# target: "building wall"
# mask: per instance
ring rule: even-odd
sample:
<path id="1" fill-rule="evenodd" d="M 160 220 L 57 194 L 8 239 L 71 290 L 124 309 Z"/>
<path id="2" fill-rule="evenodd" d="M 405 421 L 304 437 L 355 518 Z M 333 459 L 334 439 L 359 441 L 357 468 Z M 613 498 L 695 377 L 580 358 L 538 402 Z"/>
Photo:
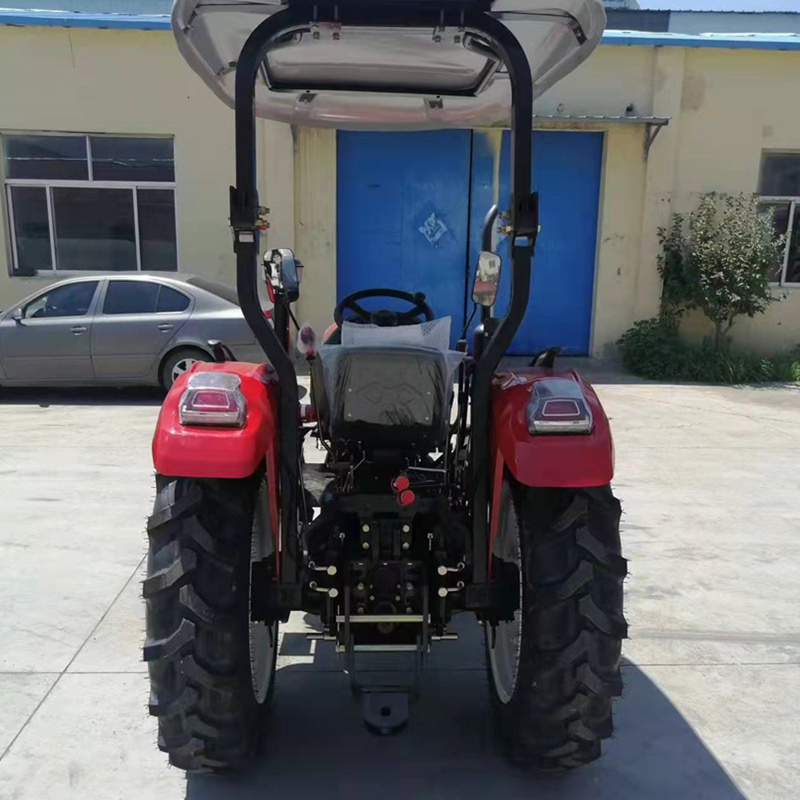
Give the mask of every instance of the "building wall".
<path id="1" fill-rule="evenodd" d="M 620 300 L 605 307 L 597 294 L 592 351 L 599 356 L 611 346 L 619 334 L 634 322 L 657 312 L 661 287 L 656 268 L 658 227 L 668 225 L 671 213 L 692 210 L 704 192 L 750 193 L 756 191 L 762 150 L 800 150 L 800 108 L 790 100 L 800 77 L 800 52 L 665 47 L 655 50 L 652 78 L 652 114 L 672 118 L 653 143 L 646 171 L 638 267 L 616 286 Z M 740 320 L 731 332 L 734 343 L 763 352 L 800 345 L 800 289 L 775 290 L 782 300 L 761 317 Z M 710 324 L 697 313 L 683 322 L 685 335 L 696 340 L 711 332 Z M 641 154 L 631 140 L 626 160 L 616 168 L 630 173 Z M 601 226 L 601 242 L 623 234 L 605 216 Z M 597 269 L 603 280 L 608 280 L 609 267 L 600 261 Z M 637 211 L 623 199 L 624 217 Z M 613 170 L 607 156 L 606 174 Z"/>
<path id="2" fill-rule="evenodd" d="M 624 115 L 630 105 L 636 115 L 652 115 L 654 71 L 656 49 L 648 47 L 631 47 L 601 46 L 591 57 L 552 89 L 535 101 L 534 110 L 535 114 L 562 115 Z"/>
<path id="3" fill-rule="evenodd" d="M 671 212 L 690 209 L 703 191 L 753 192 L 756 188 L 761 151 L 765 148 L 800 150 L 800 108 L 793 101 L 800 72 L 800 52 L 604 45 L 590 60 L 537 103 L 536 114 L 574 115 L 623 115 L 630 106 L 635 115 L 667 116 L 671 121 L 654 142 L 647 163 L 643 157 L 644 127 L 642 123 L 564 121 L 535 123 L 539 126 L 605 131 L 591 350 L 604 355 L 627 326 L 657 311 L 660 289 L 656 268 L 658 227 L 668 223 Z M 0 27 L 0 68 L 15 79 L 0 82 L 0 131 L 61 131 L 175 135 L 178 229 L 181 269 L 234 283 L 234 261 L 228 224 L 228 187 L 233 181 L 233 115 L 182 62 L 169 32 L 19 27 Z M 336 297 L 336 140 L 334 131 L 316 131 L 259 121 L 259 175 L 262 203 L 271 209 L 267 246 L 292 246 L 308 268 L 297 316 L 324 331 Z M 762 317 L 735 325 L 734 339 L 763 351 L 800 343 L 800 290 L 787 290 L 788 297 Z M 0 308 L 56 278 L 9 278 L 7 230 L 0 225 Z M 703 335 L 702 320 L 691 319 L 686 326 L 689 335 Z"/>
<path id="4" fill-rule="evenodd" d="M 741 51 L 692 49 L 687 51 L 682 87 L 679 155 L 676 161 L 673 207 L 678 212 L 694 207 L 700 194 L 707 191 L 756 192 L 762 149 L 800 151 L 800 108 L 794 100 L 800 75 L 800 52 Z M 800 289 L 776 290 L 776 295 L 784 299 L 772 306 L 766 314 L 753 319 L 741 319 L 733 326 L 732 337 L 735 342 L 762 352 L 800 345 Z M 696 338 L 710 333 L 711 327 L 703 317 L 695 314 L 684 326 L 688 334 Z"/>
<path id="5" fill-rule="evenodd" d="M 298 144 L 295 171 L 296 254 L 305 266 L 304 282 L 297 308 L 298 323 L 312 325 L 320 338 L 331 322 L 337 294 L 336 266 L 336 130 L 300 128 L 297 137 Z"/>
<path id="6" fill-rule="evenodd" d="M 644 159 L 644 125 L 640 123 L 562 121 L 537 121 L 536 127 L 602 130 L 606 133 L 600 209 L 591 352 L 601 357 L 612 349 L 615 341 L 633 322 L 657 313 L 661 286 L 657 272 L 658 228 L 669 223 L 671 212 L 691 209 L 704 191 L 755 192 L 762 148 L 800 149 L 800 109 L 790 101 L 800 73 L 800 53 L 672 47 L 604 46 L 586 63 L 537 103 L 537 114 L 580 115 L 622 115 L 631 104 L 636 114 L 669 117 L 670 121 L 652 145 L 647 163 Z M 332 132 L 300 131 L 297 177 L 298 255 L 313 262 L 305 299 L 300 304 L 305 319 L 324 327 L 335 292 L 335 142 Z M 733 336 L 738 343 L 764 351 L 800 344 L 800 290 L 781 290 L 788 297 L 758 319 L 742 321 L 734 327 Z M 702 320 L 692 316 L 685 324 L 686 335 L 699 337 L 707 330 Z M 323 299 L 312 293 L 313 280 L 324 275 Z M 310 233 L 312 220 L 320 221 L 320 233 Z"/>
<path id="7" fill-rule="evenodd" d="M 0 71 L 7 79 L 0 82 L 0 131 L 52 131 L 174 135 L 180 269 L 233 284 L 235 265 L 229 228 L 228 187 L 234 182 L 233 113 L 216 98 L 181 59 L 170 32 L 22 27 L 0 27 Z M 292 247 L 294 240 L 293 144 L 289 125 L 259 121 L 261 200 L 272 209 L 270 238 Z M 27 278 L 9 277 L 8 262 L 10 255 L 6 225 L 0 226 L 0 309 L 56 279 L 54 275 Z"/>

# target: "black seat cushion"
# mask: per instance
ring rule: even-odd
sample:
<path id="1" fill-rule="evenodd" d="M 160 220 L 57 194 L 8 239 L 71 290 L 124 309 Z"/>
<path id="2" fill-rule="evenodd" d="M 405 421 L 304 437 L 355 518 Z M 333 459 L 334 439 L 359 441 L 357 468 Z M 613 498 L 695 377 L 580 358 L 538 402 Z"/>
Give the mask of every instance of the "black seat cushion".
<path id="1" fill-rule="evenodd" d="M 347 347 L 338 353 L 333 366 L 334 374 L 329 376 L 330 432 L 332 439 L 362 443 L 365 447 L 410 449 L 428 451 L 442 444 L 446 437 L 448 418 L 448 400 L 451 392 L 445 355 L 437 350 L 419 347 Z"/>

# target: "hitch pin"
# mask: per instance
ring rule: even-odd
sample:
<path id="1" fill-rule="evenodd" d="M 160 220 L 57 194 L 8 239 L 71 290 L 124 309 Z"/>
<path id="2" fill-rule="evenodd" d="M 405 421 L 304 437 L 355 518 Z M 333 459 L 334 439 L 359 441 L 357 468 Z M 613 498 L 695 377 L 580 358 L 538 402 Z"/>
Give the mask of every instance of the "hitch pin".
<path id="1" fill-rule="evenodd" d="M 461 591 L 465 585 L 463 581 L 459 581 L 455 588 L 440 587 L 438 590 L 438 596 L 442 598 L 446 598 L 449 593 L 455 593 Z"/>
<path id="2" fill-rule="evenodd" d="M 325 566 L 317 566 L 314 561 L 309 561 L 308 568 L 313 571 L 326 572 L 330 576 L 335 576 L 337 573 L 337 568 L 335 565 Z"/>
<path id="3" fill-rule="evenodd" d="M 445 576 L 449 573 L 454 572 L 459 572 L 465 570 L 465 565 L 463 562 L 459 562 L 455 567 L 448 567 L 444 565 L 440 565 L 437 569 L 437 573 L 441 576 Z"/>
<path id="4" fill-rule="evenodd" d="M 319 587 L 316 581 L 311 581 L 309 584 L 309 588 L 314 591 L 321 592 L 319 593 L 327 594 L 329 598 L 333 599 L 338 597 L 339 592 L 335 587 L 328 589 L 330 588 Z"/>

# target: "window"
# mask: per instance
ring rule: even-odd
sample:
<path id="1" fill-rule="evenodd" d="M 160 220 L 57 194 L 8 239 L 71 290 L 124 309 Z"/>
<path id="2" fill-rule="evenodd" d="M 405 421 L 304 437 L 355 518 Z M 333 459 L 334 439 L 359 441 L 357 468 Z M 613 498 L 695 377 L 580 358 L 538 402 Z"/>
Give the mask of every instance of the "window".
<path id="1" fill-rule="evenodd" d="M 173 139 L 169 138 L 90 135 L 3 135 L 6 195 L 12 241 L 14 274 L 30 275 L 40 271 L 98 271 L 177 270 L 177 244 L 175 211 Z"/>
<path id="2" fill-rule="evenodd" d="M 776 266 L 774 281 L 783 286 L 800 286 L 800 153 L 764 152 L 762 156 L 759 184 L 759 193 L 762 197 L 761 206 L 764 210 L 772 209 L 776 235 L 785 235 L 787 239 L 783 262 Z"/>
<path id="3" fill-rule="evenodd" d="M 84 281 L 56 287 L 27 304 L 23 310 L 23 318 L 47 318 L 73 316 L 83 316 L 87 314 L 92 302 L 98 283 L 97 281 Z"/>
<path id="4" fill-rule="evenodd" d="M 160 288 L 160 284 L 148 281 L 113 280 L 108 283 L 103 309 L 103 314 L 124 314 L 155 313 Z"/>
<path id="5" fill-rule="evenodd" d="M 104 314 L 176 313 L 186 310 L 191 302 L 190 298 L 182 293 L 160 283 L 147 281 L 121 280 L 113 280 L 108 283 L 103 309 Z"/>
<path id="6" fill-rule="evenodd" d="M 186 310 L 190 303 L 189 297 L 171 288 L 162 285 L 159 294 L 156 311 L 159 313 L 180 312 Z"/>

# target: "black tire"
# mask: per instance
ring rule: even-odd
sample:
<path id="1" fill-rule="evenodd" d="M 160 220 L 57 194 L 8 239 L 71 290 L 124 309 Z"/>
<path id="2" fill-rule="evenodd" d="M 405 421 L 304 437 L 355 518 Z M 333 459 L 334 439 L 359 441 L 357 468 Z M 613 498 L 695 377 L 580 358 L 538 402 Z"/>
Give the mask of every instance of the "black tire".
<path id="1" fill-rule="evenodd" d="M 620 655 L 627 628 L 623 615 L 623 584 L 628 564 L 621 555 L 619 531 L 620 507 L 609 486 L 584 489 L 533 489 L 505 480 L 502 490 L 500 520 L 492 554 L 494 574 L 500 579 L 520 581 L 521 610 L 509 627 L 486 625 L 486 647 L 491 699 L 507 754 L 516 763 L 550 771 L 564 771 L 591 762 L 601 755 L 601 740 L 613 735 L 612 701 L 621 694 Z M 521 556 L 511 558 L 514 547 Z"/>
<path id="2" fill-rule="evenodd" d="M 274 546 L 269 525 L 268 498 L 264 476 L 241 480 L 200 480 L 157 476 L 157 494 L 154 511 L 148 522 L 149 549 L 147 577 L 142 588 L 146 603 L 146 639 L 143 658 L 148 664 L 151 688 L 149 712 L 158 718 L 158 747 L 169 755 L 170 764 L 191 772 L 219 771 L 240 766 L 257 752 L 265 710 L 273 688 L 277 647 L 277 625 L 261 628 L 250 624 L 251 553 L 274 558 Z M 253 667 L 252 651 L 260 654 L 261 670 Z M 256 672 L 261 678 L 257 695 L 254 676 Z"/>
<path id="3" fill-rule="evenodd" d="M 184 361 L 192 360 L 206 363 L 214 361 L 211 355 L 199 348 L 191 347 L 181 347 L 169 353 L 162 363 L 159 375 L 159 379 L 162 387 L 165 391 L 169 391 L 173 383 L 175 378 L 173 374 L 177 365 Z"/>

